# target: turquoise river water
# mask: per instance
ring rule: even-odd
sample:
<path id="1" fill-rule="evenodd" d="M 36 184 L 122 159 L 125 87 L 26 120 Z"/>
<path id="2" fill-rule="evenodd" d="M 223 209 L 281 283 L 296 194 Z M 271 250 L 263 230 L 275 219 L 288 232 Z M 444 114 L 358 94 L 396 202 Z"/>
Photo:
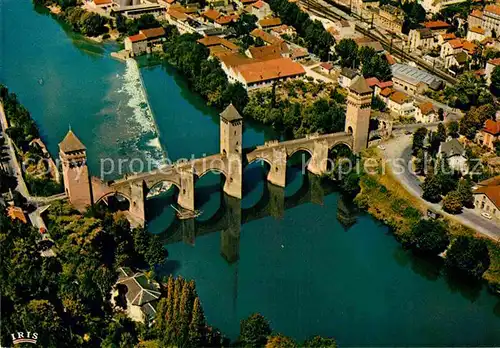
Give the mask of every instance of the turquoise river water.
<path id="1" fill-rule="evenodd" d="M 438 261 L 419 258 L 402 249 L 385 226 L 365 214 L 355 214 L 336 192 L 317 179 L 290 167 L 287 187 L 283 190 L 266 184 L 261 166 L 253 165 L 245 170 L 244 199 L 240 201 L 225 197 L 220 191 L 218 175 L 208 174 L 197 182 L 196 201 L 203 214 L 195 221 L 177 222 L 169 205 L 173 198 L 170 192 L 148 201 L 149 230 L 163 237 L 170 256 L 161 272 L 195 279 L 208 321 L 233 339 L 238 335 L 240 320 L 253 312 L 260 312 L 268 318 L 275 330 L 299 340 L 315 334 L 336 337 L 341 346 L 491 346 L 500 344 L 500 300 L 488 292 L 483 284 L 467 285 L 446 274 Z M 100 175 L 101 161 L 138 158 L 149 160 L 152 167 L 171 159 L 218 152 L 218 112 L 207 107 L 200 98 L 190 92 L 181 78 L 173 70 L 159 66 L 138 68 L 135 63 L 123 63 L 110 58 L 110 52 L 117 48 L 114 44 L 94 44 L 72 33 L 43 10 L 35 10 L 29 0 L 4 0 L 1 6 L 0 82 L 6 84 L 32 113 L 52 154 L 57 156 L 57 145 L 70 126 L 87 146 L 92 175 Z M 276 137 L 269 129 L 245 124 L 244 146 L 248 147 Z M 349 229 L 338 221 L 338 212 L 344 219 L 356 219 Z M 115 170 L 109 177 L 118 176 Z"/>

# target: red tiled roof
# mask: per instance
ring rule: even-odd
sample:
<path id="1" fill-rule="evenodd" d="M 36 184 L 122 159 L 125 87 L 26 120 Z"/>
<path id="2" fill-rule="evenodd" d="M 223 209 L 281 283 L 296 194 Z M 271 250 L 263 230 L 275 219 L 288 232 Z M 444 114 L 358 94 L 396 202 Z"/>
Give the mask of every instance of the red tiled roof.
<path id="1" fill-rule="evenodd" d="M 269 18 L 263 19 L 259 21 L 259 25 L 264 28 L 272 26 L 276 26 L 281 25 L 281 19 L 276 17 L 277 18 L 272 17 L 274 18 Z"/>
<path id="2" fill-rule="evenodd" d="M 251 6 L 256 7 L 254 8 L 260 9 L 267 4 L 264 1 L 260 0 L 258 0 L 258 1 L 252 4 Z"/>
<path id="3" fill-rule="evenodd" d="M 202 13 L 202 17 L 203 16 L 213 21 L 215 21 L 221 14 L 216 10 L 214 9 L 210 9 Z"/>
<path id="4" fill-rule="evenodd" d="M 493 135 L 499 135 L 500 133 L 500 121 L 495 121 L 490 119 L 486 121 L 483 130 L 484 131 Z"/>
<path id="5" fill-rule="evenodd" d="M 457 49 L 462 47 L 463 46 L 462 41 L 463 40 L 458 39 L 455 39 L 448 41 L 448 43 L 453 49 Z"/>
<path id="6" fill-rule="evenodd" d="M 500 64 L 500 58 L 494 58 L 496 59 L 491 59 L 486 63 L 491 64 L 497 66 L 499 66 Z"/>
<path id="7" fill-rule="evenodd" d="M 273 59 L 280 58 L 282 52 L 281 45 L 277 44 L 279 45 L 271 45 L 259 47 L 251 47 L 250 46 L 249 51 L 252 57 L 253 58 L 262 60 L 267 59 Z"/>
<path id="8" fill-rule="evenodd" d="M 396 62 L 394 58 L 390 54 L 386 52 L 385 55 L 386 58 L 388 63 L 390 64 L 388 65 L 394 65 Z"/>
<path id="9" fill-rule="evenodd" d="M 112 0 L 93 0 L 94 4 L 97 5 L 102 5 L 111 4 L 112 2 Z"/>
<path id="10" fill-rule="evenodd" d="M 393 89 L 388 87 L 386 88 L 384 88 L 379 94 L 383 96 L 383 97 L 387 97 L 391 95 L 393 91 Z"/>
<path id="11" fill-rule="evenodd" d="M 446 34 L 441 34 L 441 37 L 444 39 L 442 40 L 448 41 L 454 39 L 456 39 L 456 35 L 453 33 L 444 33 Z"/>
<path id="12" fill-rule="evenodd" d="M 484 194 L 495 204 L 497 208 L 500 208 L 500 186 L 496 185 L 498 186 L 481 186 L 476 189 L 473 193 L 476 194 Z"/>
<path id="13" fill-rule="evenodd" d="M 451 26 L 447 23 L 443 21 L 439 20 L 435 21 L 430 21 L 422 23 L 423 26 L 432 30 L 433 29 L 444 29 L 449 27 Z"/>
<path id="14" fill-rule="evenodd" d="M 464 40 L 462 41 L 463 49 L 466 50 L 469 54 L 473 54 L 477 48 L 477 47 L 478 46 L 473 43 L 466 40 Z"/>
<path id="15" fill-rule="evenodd" d="M 369 87 L 372 87 L 379 84 L 380 80 L 379 82 L 378 78 L 375 77 L 365 78 L 367 84 L 368 84 Z"/>
<path id="16" fill-rule="evenodd" d="M 169 15 L 177 20 L 183 21 L 187 19 L 188 18 L 186 14 L 182 12 L 175 9 L 170 8 L 167 13 Z"/>
<path id="17" fill-rule="evenodd" d="M 19 220 L 25 224 L 27 223 L 27 220 L 25 215 L 23 211 L 20 207 L 10 206 L 7 209 L 7 214 L 13 221 L 17 219 L 18 220 Z"/>
<path id="18" fill-rule="evenodd" d="M 288 58 L 279 58 L 270 60 L 253 62 L 249 64 L 239 65 L 236 69 L 241 75 L 247 83 L 251 83 L 267 81 L 280 78 L 297 76 L 297 75 L 305 75 L 305 70 L 300 64 L 295 62 Z"/>
<path id="19" fill-rule="evenodd" d="M 430 102 L 425 102 L 418 105 L 418 106 L 421 111 L 423 115 L 427 115 L 431 113 L 432 112 L 434 112 L 434 108 L 432 103 Z"/>
<path id="20" fill-rule="evenodd" d="M 278 44 L 282 42 L 283 42 L 283 40 L 272 35 L 268 33 L 263 31 L 264 30 L 258 29 L 257 28 L 253 30 L 252 29 L 251 36 L 260 38 L 265 42 L 269 44 Z"/>
<path id="21" fill-rule="evenodd" d="M 474 70 L 474 74 L 478 75 L 479 76 L 485 76 L 486 72 L 485 74 L 485 69 L 480 69 L 475 71 Z"/>
<path id="22" fill-rule="evenodd" d="M 399 104 L 402 104 L 409 101 L 410 99 L 410 97 L 405 93 L 400 91 L 396 91 L 390 95 L 390 99 L 395 102 Z"/>
<path id="23" fill-rule="evenodd" d="M 333 68 L 333 64 L 332 64 L 328 62 L 324 62 L 320 64 L 321 67 L 327 70 L 332 70 Z"/>
<path id="24" fill-rule="evenodd" d="M 471 16 L 481 18 L 483 17 L 483 12 L 479 10 L 475 9 L 477 10 L 473 10 L 470 15 Z"/>
<path id="25" fill-rule="evenodd" d="M 489 5 L 485 6 L 484 11 L 485 12 L 487 12 L 492 13 L 496 15 L 500 15 L 500 6 L 495 4 L 491 4 L 493 5 Z"/>
<path id="26" fill-rule="evenodd" d="M 390 81 L 380 82 L 378 85 L 379 88 L 383 89 L 388 87 L 392 87 L 393 85 L 393 81 L 389 80 Z"/>
<path id="27" fill-rule="evenodd" d="M 230 15 L 227 15 L 218 17 L 215 21 L 217 23 L 221 25 L 225 25 L 238 20 L 239 16 L 238 14 L 234 14 Z"/>
<path id="28" fill-rule="evenodd" d="M 150 39 L 160 37 L 165 35 L 165 31 L 163 27 L 159 27 L 157 28 L 143 29 L 139 31 L 147 38 Z"/>
<path id="29" fill-rule="evenodd" d="M 469 31 L 480 34 L 484 35 L 485 33 L 485 29 L 484 29 L 480 27 L 472 27 L 468 29 L 470 30 Z"/>
<path id="30" fill-rule="evenodd" d="M 146 40 L 146 38 L 143 34 L 139 33 L 140 34 L 133 35 L 128 37 L 128 39 L 132 42 L 137 42 Z"/>

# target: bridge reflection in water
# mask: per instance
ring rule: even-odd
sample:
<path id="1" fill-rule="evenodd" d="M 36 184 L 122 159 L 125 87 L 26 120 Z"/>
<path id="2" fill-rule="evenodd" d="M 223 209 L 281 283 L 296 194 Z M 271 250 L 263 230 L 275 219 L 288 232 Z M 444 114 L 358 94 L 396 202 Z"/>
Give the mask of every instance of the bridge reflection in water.
<path id="1" fill-rule="evenodd" d="M 199 218 L 180 220 L 176 218 L 173 209 L 169 216 L 170 223 L 168 227 L 158 234 L 164 244 L 170 244 L 180 242 L 194 245 L 197 237 L 220 231 L 220 254 L 230 264 L 236 262 L 239 258 L 241 225 L 267 217 L 272 217 L 276 219 L 282 219 L 286 211 L 297 206 L 308 203 L 322 205 L 325 196 L 336 191 L 335 184 L 331 181 L 317 176 L 308 172 L 300 174 L 300 169 L 296 168 L 295 174 L 302 176 L 293 181 L 301 181 L 300 187 L 294 192 L 288 195 L 285 188 L 274 185 L 267 181 L 262 182 L 263 186 L 262 195 L 256 203 L 249 207 L 242 208 L 242 200 L 230 196 L 224 193 L 219 184 L 201 187 L 200 193 L 205 197 L 210 197 L 213 201 L 214 195 L 219 197 L 220 204 L 217 210 L 206 221 Z M 351 202 L 343 202 L 337 212 L 331 212 L 337 214 L 341 223 L 348 222 L 343 225 L 347 228 L 355 221 L 354 209 Z M 158 205 L 157 199 L 151 199 L 148 205 Z M 150 217 L 150 221 L 158 218 L 158 213 L 156 217 Z M 172 202 L 175 200 L 172 194 Z M 149 208 L 149 212 L 155 209 Z M 340 194 L 339 200 L 343 199 Z"/>

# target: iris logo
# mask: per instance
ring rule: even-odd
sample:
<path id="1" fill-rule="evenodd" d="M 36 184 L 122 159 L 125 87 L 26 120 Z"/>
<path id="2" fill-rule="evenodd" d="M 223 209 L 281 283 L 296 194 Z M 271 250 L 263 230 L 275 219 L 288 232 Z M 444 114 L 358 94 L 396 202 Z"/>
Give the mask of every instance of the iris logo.
<path id="1" fill-rule="evenodd" d="M 22 332 L 12 333 L 11 336 L 13 340 L 14 345 L 22 343 L 27 343 L 36 344 L 37 342 L 38 337 L 38 333 L 35 333 L 27 331 L 26 332 Z"/>

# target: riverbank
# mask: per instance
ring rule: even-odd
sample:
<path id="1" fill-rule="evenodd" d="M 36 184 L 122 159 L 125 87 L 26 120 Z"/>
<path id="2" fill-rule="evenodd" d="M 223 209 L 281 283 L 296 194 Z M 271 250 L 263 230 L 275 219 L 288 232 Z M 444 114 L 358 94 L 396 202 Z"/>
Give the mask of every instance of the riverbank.
<path id="1" fill-rule="evenodd" d="M 371 148 L 364 151 L 364 157 L 377 162 L 372 167 L 377 169 L 371 174 L 363 173 L 360 182 L 361 191 L 356 198 L 356 203 L 370 214 L 390 227 L 395 237 L 403 246 L 409 244 L 412 229 L 427 213 L 427 206 L 406 190 L 394 177 L 389 167 L 385 164 L 377 149 Z M 483 274 L 483 278 L 488 284 L 491 290 L 497 294 L 500 294 L 500 246 L 498 242 L 479 234 L 451 219 L 443 218 L 452 241 L 459 236 L 470 236 L 484 240 L 487 244 L 491 263 L 487 271 Z"/>

